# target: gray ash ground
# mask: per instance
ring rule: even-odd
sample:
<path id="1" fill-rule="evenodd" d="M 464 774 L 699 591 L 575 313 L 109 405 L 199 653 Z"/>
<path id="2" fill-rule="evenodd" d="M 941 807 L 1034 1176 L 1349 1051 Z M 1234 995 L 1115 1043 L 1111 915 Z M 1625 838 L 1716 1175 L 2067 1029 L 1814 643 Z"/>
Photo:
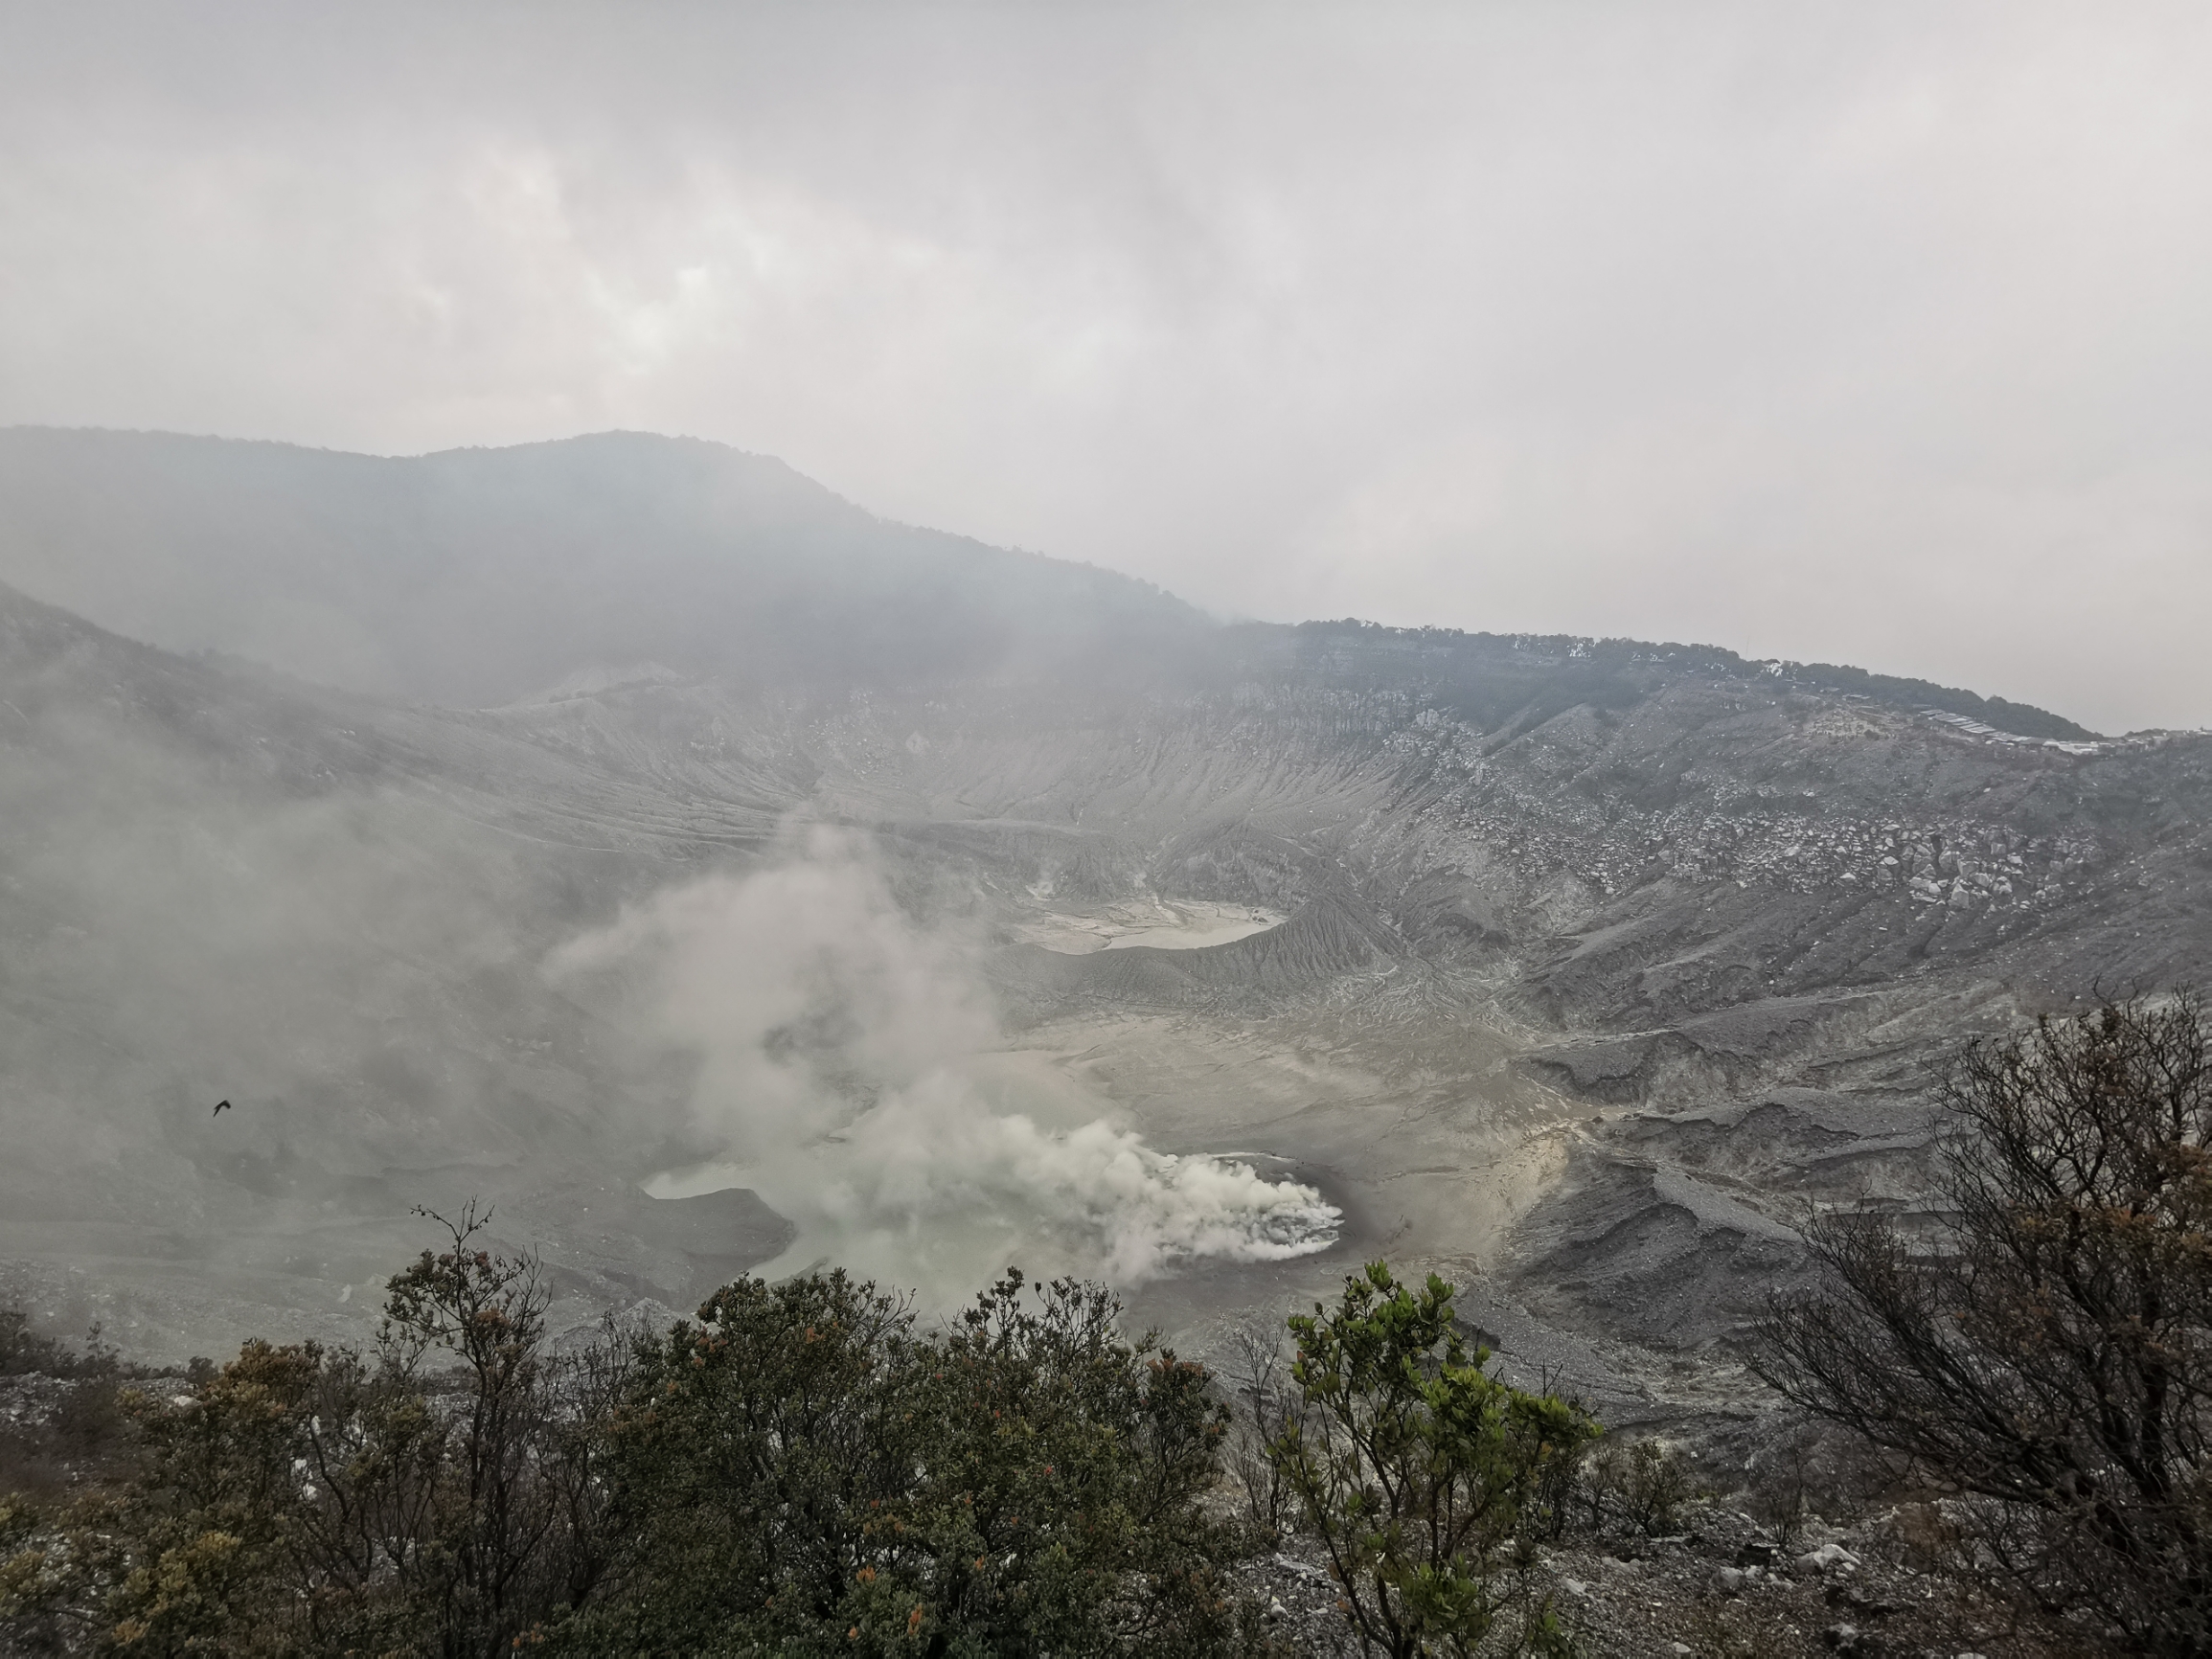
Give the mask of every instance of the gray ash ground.
<path id="1" fill-rule="evenodd" d="M 1845 1528 L 1812 1522 L 1786 1550 L 1749 1514 L 1707 1502 L 1684 1511 L 1681 1533 L 1660 1537 L 1573 1537 L 1538 1548 L 1527 1579 L 1533 1595 L 1549 1594 L 1579 1652 L 1590 1659 L 1794 1659 L 1841 1654 L 1869 1659 L 2041 1659 L 2119 1652 L 2086 1629 L 2024 1626 L 2010 1607 L 1917 1563 L 1912 1536 L 1916 1511 L 1901 1508 Z M 1232 1580 L 1266 1609 L 1266 1628 L 1293 1650 L 1326 1659 L 1352 1659 L 1362 1650 L 1339 1611 L 1324 1555 L 1311 1539 L 1293 1537 L 1237 1568 Z"/>

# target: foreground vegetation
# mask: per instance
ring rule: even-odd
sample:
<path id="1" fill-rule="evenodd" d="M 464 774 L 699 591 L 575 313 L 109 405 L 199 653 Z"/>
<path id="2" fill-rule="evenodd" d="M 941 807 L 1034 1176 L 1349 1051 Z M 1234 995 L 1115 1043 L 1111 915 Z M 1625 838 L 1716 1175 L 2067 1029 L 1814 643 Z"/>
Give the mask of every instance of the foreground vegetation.
<path id="1" fill-rule="evenodd" d="M 2069 1620 L 2084 1638 L 2112 1634 L 2139 1652 L 2212 1654 L 2212 1039 L 2200 999 L 2184 995 L 2109 1003 L 2080 1018 L 2043 1020 L 2015 1039 L 1967 1048 L 1941 1089 L 1952 1126 L 1942 1151 L 1934 1227 L 1910 1231 L 1893 1211 L 1870 1206 L 1822 1216 L 1808 1232 L 1823 1282 L 1775 1307 L 1756 1365 L 1786 1398 L 1892 1455 L 1891 1483 L 1926 1498 L 1927 1527 L 1957 1572 L 2007 1588 L 2027 1612 Z"/>
<path id="2" fill-rule="evenodd" d="M 370 1352 L 248 1343 L 231 1362 L 190 1378 L 117 1377 L 128 1454 L 103 1496 L 0 1508 L 0 1616 L 15 1648 L 55 1652 L 298 1654 L 1227 1654 L 1271 1650 L 1258 1606 L 1230 1588 L 1225 1569 L 1277 1536 L 1225 1498 L 1233 1406 L 1205 1369 L 1122 1332 L 1110 1292 L 1069 1281 L 1033 1288 L 1012 1272 L 950 1323 L 925 1329 L 907 1301 L 834 1272 L 725 1286 L 690 1321 L 564 1350 L 546 1339 L 544 1290 L 532 1264 L 485 1250 L 473 1212 L 447 1226 L 448 1241 L 393 1279 L 380 1337 Z M 1442 1282 L 1407 1288 L 1379 1264 L 1349 1283 L 1340 1307 L 1296 1321 L 1299 1353 L 1259 1450 L 1338 1565 L 1344 1616 L 1362 1639 L 1392 1654 L 1564 1647 L 1546 1602 L 1527 1593 L 1508 1543 L 1522 1518 L 1536 1526 L 1592 1424 L 1572 1407 L 1508 1388 L 1460 1348 Z"/>

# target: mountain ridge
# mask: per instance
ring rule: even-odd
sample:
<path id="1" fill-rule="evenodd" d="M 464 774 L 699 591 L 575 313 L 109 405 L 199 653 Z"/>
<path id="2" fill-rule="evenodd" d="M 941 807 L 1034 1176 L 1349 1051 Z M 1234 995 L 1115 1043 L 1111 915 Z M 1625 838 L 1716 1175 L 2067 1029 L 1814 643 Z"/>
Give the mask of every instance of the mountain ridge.
<path id="1" fill-rule="evenodd" d="M 1083 675 L 1097 689 L 1122 670 L 1190 674 L 1200 641 L 1288 628 L 1302 642 L 1356 637 L 1365 648 L 1525 649 L 1559 659 L 1603 698 L 1608 666 L 1629 655 L 1781 672 L 1793 680 L 1950 711 L 2031 739 L 2090 739 L 2095 734 L 2047 710 L 1955 688 L 1838 665 L 1762 663 L 1724 648 L 1629 640 L 1383 627 L 1357 621 L 1220 625 L 1141 579 L 881 518 L 776 459 L 702 440 L 618 430 L 510 446 L 468 446 L 398 457 L 176 433 L 21 426 L 0 429 L 0 579 L 130 637 L 178 649 L 219 648 L 315 680 L 453 706 L 489 707 L 531 696 L 599 661 L 653 662 L 655 647 L 694 672 L 752 672 L 760 683 L 908 680 L 981 663 Z M 663 614 L 634 614 L 636 594 L 656 578 L 678 585 Z M 802 560 L 838 564 L 831 580 L 794 583 L 771 566 Z M 333 566 L 367 551 L 398 566 L 349 578 Z M 455 668 L 488 642 L 515 660 Z M 310 500 L 309 485 L 341 483 L 335 503 Z M 429 634 L 416 613 L 459 612 Z M 933 629 L 949 632 L 942 649 L 914 648 Z M 625 544 L 646 548 L 622 565 Z"/>
<path id="2" fill-rule="evenodd" d="M 0 433 L 0 579 L 119 631 L 176 649 L 221 648 L 317 681 L 457 707 L 492 707 L 537 692 L 593 661 L 650 661 L 772 684 L 899 683 L 962 665 L 1015 665 L 1039 655 L 1078 667 L 1167 649 L 1204 625 L 1197 611 L 1135 580 L 878 518 L 775 460 L 703 442 L 617 432 L 514 447 L 376 458 L 250 441 L 20 427 Z"/>

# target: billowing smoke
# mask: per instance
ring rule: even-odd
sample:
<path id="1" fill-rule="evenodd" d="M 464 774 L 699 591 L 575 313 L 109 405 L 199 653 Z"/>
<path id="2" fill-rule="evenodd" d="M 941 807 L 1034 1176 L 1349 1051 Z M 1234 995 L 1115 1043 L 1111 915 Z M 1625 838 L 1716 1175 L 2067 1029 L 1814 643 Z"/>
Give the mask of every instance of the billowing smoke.
<path id="1" fill-rule="evenodd" d="M 828 1259 L 903 1284 L 960 1284 L 1015 1258 L 1039 1270 L 1072 1269 L 1131 1284 L 1197 1260 L 1266 1261 L 1318 1251 L 1334 1239 L 1340 1215 L 1310 1186 L 1265 1179 L 1248 1164 L 1224 1157 L 1162 1153 L 1101 1113 L 1100 1103 L 1057 1073 L 1005 1065 L 990 1000 L 953 940 L 915 924 L 897 905 L 881 869 L 857 838 L 815 830 L 776 865 L 747 875 L 717 875 L 666 892 L 557 953 L 550 969 L 559 983 L 625 1001 L 629 1016 L 697 1060 L 693 1101 L 702 1128 L 728 1148 L 728 1160 L 664 1179 L 664 1196 L 739 1183 L 752 1187 L 802 1230 L 778 1269 Z"/>

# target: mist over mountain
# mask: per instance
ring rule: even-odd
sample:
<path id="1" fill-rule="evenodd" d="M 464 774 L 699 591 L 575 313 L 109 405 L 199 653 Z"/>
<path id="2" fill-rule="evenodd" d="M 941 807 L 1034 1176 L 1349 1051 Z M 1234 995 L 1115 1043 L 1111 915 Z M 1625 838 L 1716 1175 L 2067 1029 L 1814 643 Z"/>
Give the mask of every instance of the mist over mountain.
<path id="1" fill-rule="evenodd" d="M 0 433 L 0 1022 L 1 1260 L 40 1311 L 98 1310 L 148 1352 L 213 1352 L 240 1333 L 350 1329 L 423 1204 L 490 1197 L 511 1241 L 542 1249 L 573 1320 L 641 1300 L 678 1305 L 742 1266 L 836 1259 L 962 1288 L 1007 1260 L 1116 1273 L 1149 1314 L 1191 1333 L 1316 1293 L 1364 1256 L 1449 1269 L 1513 1367 L 1560 1366 L 1619 1420 L 1742 1416 L 1731 1344 L 1768 1288 L 1798 1270 L 1795 1207 L 1813 1195 L 1922 1201 L 1932 1064 L 1958 1040 L 2106 987 L 2203 982 L 2212 964 L 2212 739 L 2181 733 L 2100 739 L 2057 715 L 1973 693 L 1685 645 L 1313 625 L 1222 625 L 1127 578 L 879 521 L 767 459 L 635 433 L 396 461 L 163 434 Z"/>
<path id="2" fill-rule="evenodd" d="M 454 707 L 492 706 L 550 689 L 583 667 L 654 664 L 759 690 L 815 689 L 1009 671 L 1050 662 L 1062 671 L 1168 648 L 1204 625 L 1198 614 L 1145 582 L 878 519 L 773 460 L 697 441 L 616 432 L 555 443 L 394 459 L 169 434 L 14 428 L 0 436 L 0 578 L 126 634 L 174 648 L 229 651 L 325 684 Z"/>
<path id="3" fill-rule="evenodd" d="M 1248 628 L 1224 651 L 1215 624 L 1148 582 L 877 518 L 774 460 L 695 440 L 616 432 L 544 443 L 393 459 L 176 434 L 17 428 L 0 430 L 0 579 L 120 632 L 177 650 L 221 650 L 323 684 L 450 707 L 487 707 L 629 673 L 708 676 L 760 693 L 990 678 L 1083 679 L 1100 695 L 1142 686 L 1164 673 L 1178 682 L 1290 649 L 1281 628 Z M 2030 737 L 2089 738 L 2074 721 L 2000 697 L 1831 665 L 1790 665 L 1797 677 L 1910 706 L 1943 707 Z M 1441 637 L 1455 642 L 1447 678 L 1479 678 L 1478 699 L 1511 698 L 1535 684 L 1526 653 L 1498 657 L 1489 637 L 1422 633 L 1431 676 Z M 1638 650 L 1632 640 L 1577 652 L 1562 674 L 1546 669 L 1544 699 L 1624 694 L 1610 666 Z M 1677 660 L 1745 666 L 1731 651 L 1668 647 Z"/>

